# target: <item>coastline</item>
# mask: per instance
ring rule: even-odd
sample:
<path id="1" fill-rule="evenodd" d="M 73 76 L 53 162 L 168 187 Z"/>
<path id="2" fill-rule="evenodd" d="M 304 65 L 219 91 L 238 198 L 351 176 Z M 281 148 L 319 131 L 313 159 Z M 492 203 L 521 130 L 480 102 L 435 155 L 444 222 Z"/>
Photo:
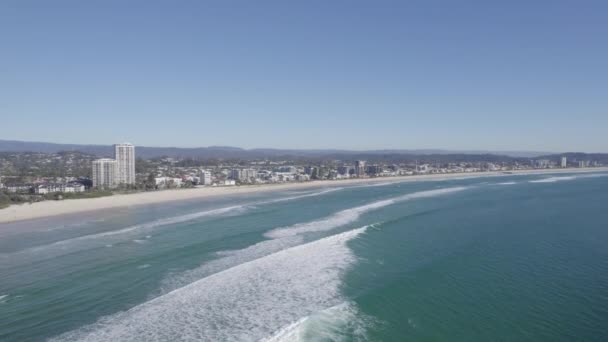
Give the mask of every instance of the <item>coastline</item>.
<path id="1" fill-rule="evenodd" d="M 190 189 L 163 190 L 151 192 L 143 192 L 131 194 L 122 194 L 105 197 L 85 199 L 72 199 L 60 201 L 46 201 L 29 204 L 13 205 L 4 209 L 0 209 L 0 224 L 49 217 L 87 212 L 106 209 L 135 206 L 201 198 L 219 197 L 229 195 L 247 194 L 274 191 L 301 189 L 310 189 L 329 186 L 351 185 L 382 182 L 407 182 L 433 180 L 473 178 L 484 177 L 541 174 L 549 174 L 595 172 L 608 172 L 608 167 L 584 168 L 575 168 L 504 171 L 496 171 L 469 173 L 459 173 L 419 175 L 337 180 L 325 180 L 297 183 L 268 184 L 224 187 L 201 187 Z"/>

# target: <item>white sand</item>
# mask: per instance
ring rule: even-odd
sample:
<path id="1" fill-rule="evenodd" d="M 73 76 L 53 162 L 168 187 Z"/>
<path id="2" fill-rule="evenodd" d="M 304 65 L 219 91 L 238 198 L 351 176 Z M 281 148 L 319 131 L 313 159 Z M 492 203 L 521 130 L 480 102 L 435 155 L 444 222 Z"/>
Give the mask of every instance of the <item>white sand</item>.
<path id="1" fill-rule="evenodd" d="M 299 183 L 291 183 L 222 187 L 201 187 L 190 189 L 182 189 L 115 195 L 106 197 L 87 199 L 75 199 L 59 201 L 46 201 L 29 204 L 13 205 L 0 211 L 0 223 L 5 223 L 23 220 L 78 213 L 96 210 L 143 205 L 163 202 L 241 194 L 245 194 L 283 190 L 306 189 L 328 186 L 337 186 L 358 184 L 362 183 L 415 181 L 452 178 L 478 177 L 523 174 L 535 174 L 573 172 L 591 172 L 608 171 L 608 167 L 602 168 L 576 169 L 558 169 L 514 171 L 510 174 L 498 172 L 460 173 L 374 178 L 338 180 L 332 181 L 318 181 Z"/>

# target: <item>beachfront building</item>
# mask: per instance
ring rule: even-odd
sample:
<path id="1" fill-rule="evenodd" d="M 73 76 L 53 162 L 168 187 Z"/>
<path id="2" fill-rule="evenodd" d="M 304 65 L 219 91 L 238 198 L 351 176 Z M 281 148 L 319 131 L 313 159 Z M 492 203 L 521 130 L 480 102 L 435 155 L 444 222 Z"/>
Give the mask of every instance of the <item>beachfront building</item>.
<path id="1" fill-rule="evenodd" d="M 237 180 L 243 182 L 250 182 L 255 180 L 257 175 L 257 171 L 254 169 L 232 169 L 230 173 L 230 178 L 234 180 Z"/>
<path id="2" fill-rule="evenodd" d="M 255 180 L 257 177 L 257 170 L 253 169 L 249 168 L 251 169 L 243 169 L 242 176 L 244 181 L 248 182 L 255 181 Z"/>
<path id="3" fill-rule="evenodd" d="M 355 160 L 355 176 L 358 177 L 364 177 L 365 175 L 365 164 L 366 162 L 361 160 L 357 160 L 356 162 Z"/>
<path id="4" fill-rule="evenodd" d="M 8 191 L 12 193 L 28 193 L 32 190 L 32 185 L 26 184 L 11 184 L 9 185 L 5 185 L 4 188 Z"/>
<path id="5" fill-rule="evenodd" d="M 241 178 L 241 170 L 239 169 L 232 169 L 230 172 L 230 178 L 233 180 L 240 180 Z"/>
<path id="6" fill-rule="evenodd" d="M 92 177 L 93 187 L 102 188 L 112 188 L 116 186 L 117 182 L 118 164 L 116 160 L 107 158 L 103 158 L 92 161 Z"/>
<path id="7" fill-rule="evenodd" d="M 211 185 L 212 183 L 212 179 L 211 172 L 210 172 L 206 170 L 201 170 L 200 175 L 200 184 L 203 185 Z"/>
<path id="8" fill-rule="evenodd" d="M 382 173 L 383 171 L 383 170 L 382 166 L 378 165 L 371 165 L 367 167 L 367 173 L 370 175 L 377 175 Z"/>
<path id="9" fill-rule="evenodd" d="M 562 158 L 561 156 L 561 166 L 562 168 L 566 168 L 567 166 L 567 157 L 563 156 Z"/>
<path id="10" fill-rule="evenodd" d="M 177 188 L 182 186 L 183 182 L 182 178 L 172 177 L 156 177 L 155 180 L 155 185 L 159 188 Z"/>
<path id="11" fill-rule="evenodd" d="M 318 168 L 316 167 L 310 166 L 306 166 L 304 169 L 304 173 L 312 177 L 314 174 L 315 178 L 318 174 Z"/>
<path id="12" fill-rule="evenodd" d="M 346 177 L 350 176 L 352 168 L 351 166 L 344 165 L 342 166 L 338 166 L 337 170 L 338 174 L 346 178 Z"/>
<path id="13" fill-rule="evenodd" d="M 127 143 L 121 144 L 114 144 L 114 159 L 116 160 L 118 169 L 117 174 L 117 184 L 135 184 L 135 148 L 133 144 Z"/>
<path id="14" fill-rule="evenodd" d="M 71 192 L 75 193 L 84 192 L 85 188 L 84 184 L 83 184 L 76 182 L 71 182 L 66 184 L 62 184 L 62 192 L 70 193 Z"/>
<path id="15" fill-rule="evenodd" d="M 294 166 L 282 166 L 277 169 L 277 172 L 283 173 L 287 173 L 296 174 L 297 172 L 297 168 Z"/>
<path id="16" fill-rule="evenodd" d="M 66 193 L 77 193 L 85 191 L 85 187 L 83 184 L 76 182 L 72 182 L 68 183 L 59 183 L 55 184 L 55 183 L 42 184 L 35 186 L 34 190 L 36 194 L 46 194 L 59 192 Z"/>

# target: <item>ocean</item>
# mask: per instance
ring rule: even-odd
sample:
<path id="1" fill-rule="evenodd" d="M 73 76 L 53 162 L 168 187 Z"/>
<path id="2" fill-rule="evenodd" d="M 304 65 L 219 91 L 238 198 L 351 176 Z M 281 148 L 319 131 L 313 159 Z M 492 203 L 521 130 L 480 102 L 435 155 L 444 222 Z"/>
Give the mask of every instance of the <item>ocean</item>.
<path id="1" fill-rule="evenodd" d="M 8 224 L 0 226 L 0 341 L 500 341 L 608 341 L 608 173 L 507 176 L 401 182 L 345 186 L 338 182 L 330 187 L 148 205 Z"/>

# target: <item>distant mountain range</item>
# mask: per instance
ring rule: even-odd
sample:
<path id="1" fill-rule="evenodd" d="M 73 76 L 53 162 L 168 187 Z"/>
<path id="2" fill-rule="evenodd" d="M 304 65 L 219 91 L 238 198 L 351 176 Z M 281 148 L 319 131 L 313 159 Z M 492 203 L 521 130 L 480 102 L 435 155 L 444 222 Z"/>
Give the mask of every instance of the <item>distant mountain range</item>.
<path id="1" fill-rule="evenodd" d="M 413 150 L 395 149 L 360 151 L 329 149 L 316 149 L 306 150 L 262 148 L 252 149 L 244 149 L 236 147 L 222 146 L 199 147 L 193 148 L 167 147 L 154 147 L 136 146 L 136 155 L 145 159 L 164 156 L 173 157 L 204 159 L 214 158 L 231 159 L 235 158 L 242 159 L 275 158 L 283 157 L 308 158 L 328 158 L 343 159 L 366 158 L 381 159 L 399 156 L 435 155 L 439 156 L 454 155 L 486 155 L 503 156 L 511 158 L 532 158 L 542 156 L 552 156 L 556 154 L 545 152 L 515 151 L 485 151 L 481 150 L 469 151 L 455 151 L 436 149 L 419 149 Z M 109 145 L 95 145 L 61 144 L 41 142 L 34 142 L 7 140 L 0 140 L 0 152 L 32 152 L 55 153 L 63 151 L 77 151 L 102 157 L 113 155 L 113 147 Z"/>

